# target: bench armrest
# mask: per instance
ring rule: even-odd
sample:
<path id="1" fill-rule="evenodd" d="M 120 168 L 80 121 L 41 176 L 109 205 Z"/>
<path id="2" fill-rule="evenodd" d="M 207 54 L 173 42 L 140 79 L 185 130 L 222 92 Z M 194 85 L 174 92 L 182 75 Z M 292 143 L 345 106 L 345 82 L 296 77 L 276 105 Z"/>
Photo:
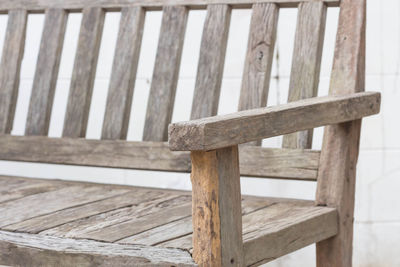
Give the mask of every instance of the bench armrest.
<path id="1" fill-rule="evenodd" d="M 173 123 L 169 125 L 169 145 L 171 150 L 176 151 L 206 151 L 230 146 L 271 137 L 327 125 L 360 119 L 363 117 L 379 113 L 380 107 L 380 93 L 374 92 L 363 92 L 347 95 L 331 96 L 311 98 L 293 102 L 287 104 L 238 112 L 226 115 L 216 116 L 195 120 L 183 122 Z"/>

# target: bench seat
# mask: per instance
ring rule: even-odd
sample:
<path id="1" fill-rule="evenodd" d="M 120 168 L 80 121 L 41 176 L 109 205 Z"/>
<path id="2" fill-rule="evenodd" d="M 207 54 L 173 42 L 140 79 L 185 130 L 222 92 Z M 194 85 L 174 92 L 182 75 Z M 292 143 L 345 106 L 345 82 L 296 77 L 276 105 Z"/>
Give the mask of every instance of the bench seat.
<path id="1" fill-rule="evenodd" d="M 192 243 L 191 192 L 184 191 L 66 181 L 0 176 L 0 264 L 31 266 L 72 266 L 130 266 L 134 265 L 187 266 L 196 265 L 191 257 Z M 337 211 L 332 208 L 315 206 L 313 201 L 243 196 L 242 200 L 244 252 L 246 266 L 256 266 L 315 242 L 331 237 L 337 233 Z"/>

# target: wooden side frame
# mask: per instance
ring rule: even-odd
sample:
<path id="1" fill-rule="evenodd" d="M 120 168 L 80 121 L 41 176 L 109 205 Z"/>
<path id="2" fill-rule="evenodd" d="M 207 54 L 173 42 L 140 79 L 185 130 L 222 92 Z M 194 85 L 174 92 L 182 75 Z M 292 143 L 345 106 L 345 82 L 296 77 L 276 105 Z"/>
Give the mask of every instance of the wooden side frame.
<path id="1" fill-rule="evenodd" d="M 358 156 L 361 124 L 361 119 L 329 126 L 325 128 L 318 178 L 316 201 L 317 205 L 333 207 L 338 210 L 339 220 L 339 233 L 330 239 L 317 243 L 317 267 L 328 266 L 343 267 L 352 266 L 352 248 L 354 212 L 356 165 Z M 365 36 L 366 14 L 366 0 L 342 0 L 341 5 L 338 30 L 330 88 L 330 95 L 348 94 L 363 91 L 365 82 Z"/>

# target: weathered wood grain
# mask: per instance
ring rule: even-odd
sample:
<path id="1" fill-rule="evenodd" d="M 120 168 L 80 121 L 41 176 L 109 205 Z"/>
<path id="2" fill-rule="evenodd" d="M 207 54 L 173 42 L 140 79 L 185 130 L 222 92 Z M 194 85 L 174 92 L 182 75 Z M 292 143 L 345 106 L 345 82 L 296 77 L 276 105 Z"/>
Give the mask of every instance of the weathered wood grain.
<path id="1" fill-rule="evenodd" d="M 63 44 L 67 20 L 67 12 L 62 9 L 48 9 L 46 13 L 43 33 L 39 52 L 37 65 L 34 78 L 32 91 L 28 113 L 25 132 L 26 135 L 41 135 L 46 136 L 48 132 L 55 90 L 58 74 L 59 66 Z"/>
<path id="2" fill-rule="evenodd" d="M 36 1 L 28 0 L 2 0 L 0 7 L 0 12 L 5 12 L 11 9 L 23 8 L 37 12 L 43 11 L 47 8 L 53 7 L 54 8 L 63 8 L 75 11 L 76 10 L 81 10 L 86 7 L 93 6 L 99 6 L 111 10 L 119 9 L 126 6 L 142 6 L 152 10 L 161 10 L 163 6 L 172 5 L 185 5 L 193 9 L 205 8 L 210 4 L 227 4 L 236 7 L 249 8 L 254 3 L 277 3 L 281 7 L 297 7 L 299 3 L 304 2 L 313 1 L 315 0 L 167 0 L 158 0 L 154 1 L 142 0 L 84 0 L 86 1 L 78 0 L 34 0 Z M 332 6 L 336 7 L 339 6 L 340 0 L 321 0 L 328 6 Z"/>
<path id="3" fill-rule="evenodd" d="M 355 120 L 360 118 L 378 113 L 380 108 L 380 93 L 370 92 L 364 92 L 345 95 L 320 97 L 307 99 L 293 102 L 283 105 L 239 112 L 231 114 L 212 117 L 184 122 L 174 123 L 169 126 L 169 145 L 172 150 L 209 150 L 257 140 L 261 138 L 266 138 L 326 125 Z"/>
<path id="4" fill-rule="evenodd" d="M 204 26 L 201 44 L 199 60 L 191 114 L 191 119 L 197 119 L 216 115 L 217 114 L 225 57 L 228 34 L 231 15 L 231 8 L 227 5 L 209 5 L 207 9 L 207 14 Z"/>
<path id="5" fill-rule="evenodd" d="M 63 164 L 68 164 L 86 166 L 113 167 L 117 168 L 146 169 L 185 172 L 190 171 L 190 158 L 188 153 L 179 153 L 171 152 L 166 143 L 156 142 L 132 142 L 117 140 L 92 140 L 77 138 L 54 138 L 30 136 L 14 136 L 4 135 L 0 137 L 0 158 L 9 160 Z"/>
<path id="6" fill-rule="evenodd" d="M 192 234 L 193 230 L 192 223 L 192 217 L 190 216 L 179 220 L 153 228 L 149 230 L 118 241 L 120 243 L 151 245 L 155 245 L 168 243 L 170 241 L 187 235 Z M 245 196 L 242 200 L 242 215 L 245 215 L 255 211 L 273 204 L 274 202 L 269 199 L 255 197 Z"/>
<path id="7" fill-rule="evenodd" d="M 0 139 L 0 159 L 5 160 L 49 163 L 85 166 L 93 166 L 119 168 L 156 170 L 186 172 L 191 172 L 190 156 L 188 152 L 172 152 L 166 143 L 152 142 L 133 142 L 112 140 L 93 140 L 69 138 L 53 138 L 33 136 L 16 136 L 2 135 Z M 244 146 L 240 148 L 240 167 L 241 175 L 247 176 L 307 180 L 316 180 L 319 160 L 319 151 L 307 150 L 276 149 Z"/>
<path id="8" fill-rule="evenodd" d="M 54 190 L 58 189 L 66 185 L 62 183 L 57 183 L 49 182 L 45 181 L 41 182 L 27 180 L 23 180 L 15 179 L 19 182 L 14 183 L 13 179 L 8 179 L 6 184 L 0 183 L 0 203 L 11 201 L 25 197 L 31 195 L 37 194 Z"/>
<path id="9" fill-rule="evenodd" d="M 330 126 L 325 129 L 320 162 L 319 180 L 317 188 L 316 204 L 337 208 L 339 216 L 339 233 L 331 239 L 317 243 L 317 266 L 334 266 L 343 267 L 352 265 L 352 249 L 355 191 L 356 167 L 359 149 L 361 120 L 343 123 Z M 366 0 L 342 0 L 341 6 L 333 67 L 331 76 L 330 93 L 335 95 L 350 94 L 356 92 L 364 91 L 365 87 L 365 38 L 366 16 Z"/>
<path id="10" fill-rule="evenodd" d="M 318 92 L 318 87 L 320 75 L 320 69 L 325 30 L 327 7 L 321 2 L 305 2 L 299 4 L 297 24 L 290 80 L 288 102 L 296 101 L 302 99 L 316 97 Z M 309 130 L 290 134 L 283 137 L 283 142 L 282 146 L 285 148 L 311 148 L 312 144 L 313 130 Z"/>
<path id="11" fill-rule="evenodd" d="M 245 266 L 257 266 L 319 241 L 326 239 L 336 234 L 338 226 L 337 215 L 337 211 L 332 208 L 307 206 L 299 206 L 294 203 L 289 203 L 281 204 L 277 204 L 255 212 L 249 216 L 243 218 L 244 228 L 245 233 L 243 237 L 244 241 L 245 261 Z"/>
<path id="12" fill-rule="evenodd" d="M 80 32 L 72 77 L 66 113 L 65 116 L 63 134 L 64 137 L 85 137 L 90 105 L 91 100 L 100 44 L 103 28 L 105 12 L 101 7 L 94 7 L 92 8 L 84 8 L 83 12 Z"/>
<path id="13" fill-rule="evenodd" d="M 50 235 L 61 237 L 76 238 L 88 238 L 98 240 L 111 242 L 120 240 L 127 237 L 166 223 L 186 217 L 190 215 L 190 204 L 191 196 L 187 194 L 182 194 L 178 193 L 162 194 L 160 197 L 141 202 L 137 205 L 133 205 L 112 210 L 70 222 L 44 231 L 39 234 Z"/>
<path id="14" fill-rule="evenodd" d="M 89 203 L 82 205 L 61 210 L 52 213 L 34 217 L 2 228 L 5 230 L 33 233 L 37 233 L 77 220 L 106 212 L 117 209 L 148 202 L 163 197 L 167 194 L 159 190 L 135 190 L 135 188 L 127 188 L 128 193 L 121 193 L 121 195 L 112 196 L 108 198 Z"/>
<path id="15" fill-rule="evenodd" d="M 265 107 L 267 103 L 268 93 L 270 81 L 272 63 L 274 51 L 279 10 L 276 4 L 272 4 L 257 4 L 253 5 L 253 11 L 251 21 L 249 38 L 246 57 L 238 108 L 239 111 L 257 108 Z M 259 145 L 261 144 L 261 140 L 251 144 Z"/>
<path id="16" fill-rule="evenodd" d="M 127 135 L 133 94 L 137 70 L 138 61 L 140 50 L 144 24 L 145 12 L 143 8 L 139 7 L 128 7 L 122 9 L 117 43 L 115 51 L 114 59 L 106 107 L 102 131 L 102 139 L 126 139 Z"/>
<path id="17" fill-rule="evenodd" d="M 23 9 L 11 10 L 8 15 L 8 21 L 5 39 L 4 41 L 2 57 L 0 65 L 0 134 L 10 133 L 12 128 L 18 93 L 20 77 L 21 62 L 23 57 L 24 51 L 26 30 L 27 18 L 27 11 Z"/>
<path id="18" fill-rule="evenodd" d="M 168 6 L 163 9 L 163 15 L 157 52 L 154 68 L 149 98 L 147 106 L 146 118 L 144 127 L 143 138 L 144 141 L 167 141 L 168 137 L 168 125 L 171 121 L 179 72 L 184 38 L 188 14 L 188 10 L 182 6 Z"/>
<path id="19" fill-rule="evenodd" d="M 56 190 L 28 196 L 20 199 L 3 203 L 0 207 L 0 212 L 2 215 L 0 219 L 0 226 L 4 226 L 15 223 L 38 216 L 75 206 L 98 200 L 126 192 L 126 190 L 120 189 L 108 189 L 97 186 L 69 186 Z"/>
<path id="20" fill-rule="evenodd" d="M 208 152 L 197 151 L 191 153 L 192 165 L 191 182 L 192 180 L 192 192 L 193 246 L 193 258 L 198 265 L 225 266 L 231 265 L 238 266 L 243 266 L 242 220 L 241 204 L 240 181 L 238 147 L 236 146 Z"/>
<path id="21" fill-rule="evenodd" d="M 15 266 L 81 266 L 85 267 L 94 266 L 172 266 L 196 266 L 188 252 L 178 249 L 170 249 L 137 245 L 126 245 L 100 242 L 89 240 L 79 240 L 35 235 L 23 233 L 13 233 L 5 231 L 0 231 L 0 263 Z"/>

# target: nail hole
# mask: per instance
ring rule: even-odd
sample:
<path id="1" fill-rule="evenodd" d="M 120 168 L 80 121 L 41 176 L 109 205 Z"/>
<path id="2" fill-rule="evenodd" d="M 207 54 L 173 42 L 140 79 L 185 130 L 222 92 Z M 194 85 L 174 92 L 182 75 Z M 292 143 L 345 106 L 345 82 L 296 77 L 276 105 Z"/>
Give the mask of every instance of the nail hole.
<path id="1" fill-rule="evenodd" d="M 234 264 L 234 259 L 233 258 L 230 260 L 231 264 Z"/>

